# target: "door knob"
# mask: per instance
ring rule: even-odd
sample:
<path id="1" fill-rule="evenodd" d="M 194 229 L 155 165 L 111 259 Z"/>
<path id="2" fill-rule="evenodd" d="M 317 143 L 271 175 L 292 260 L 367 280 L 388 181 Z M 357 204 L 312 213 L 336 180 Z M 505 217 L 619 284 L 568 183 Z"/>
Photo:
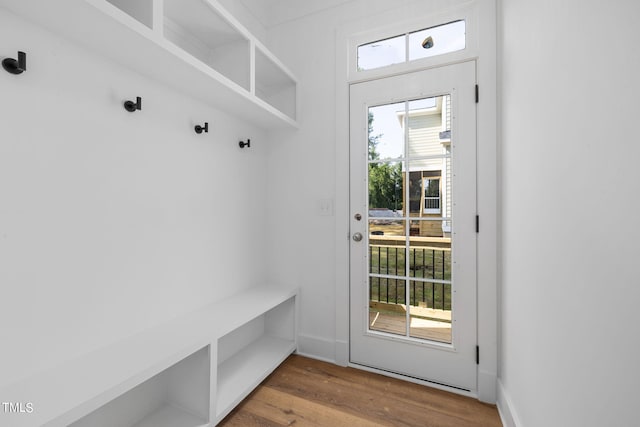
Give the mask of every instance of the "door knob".
<path id="1" fill-rule="evenodd" d="M 355 242 L 360 242 L 363 238 L 362 234 L 359 232 L 355 232 L 352 237 Z"/>

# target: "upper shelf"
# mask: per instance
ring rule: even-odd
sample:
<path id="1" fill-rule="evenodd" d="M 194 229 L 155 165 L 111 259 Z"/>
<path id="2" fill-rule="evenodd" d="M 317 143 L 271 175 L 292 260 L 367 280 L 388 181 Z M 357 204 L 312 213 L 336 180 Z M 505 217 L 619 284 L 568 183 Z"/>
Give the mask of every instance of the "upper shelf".
<path id="1" fill-rule="evenodd" d="M 235 83 L 247 91 L 251 91 L 250 72 L 252 65 L 250 59 L 251 39 L 250 35 L 245 35 L 223 18 L 210 2 L 203 0 L 164 0 L 164 15 L 161 29 L 165 38 Z"/>
<path id="2" fill-rule="evenodd" d="M 297 128 L 297 81 L 290 71 L 276 58 L 216 0 L 60 0 L 53 2 L 49 0 L 0 0 L 0 5 L 57 33 L 73 39 L 99 53 L 127 67 L 265 129 Z"/>

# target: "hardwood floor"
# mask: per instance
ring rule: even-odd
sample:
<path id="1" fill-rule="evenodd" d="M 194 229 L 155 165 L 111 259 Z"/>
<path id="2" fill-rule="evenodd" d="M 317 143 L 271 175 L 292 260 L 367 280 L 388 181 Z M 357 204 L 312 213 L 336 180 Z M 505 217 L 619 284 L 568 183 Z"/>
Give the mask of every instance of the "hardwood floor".
<path id="1" fill-rule="evenodd" d="M 272 426 L 387 426 L 456 427 L 477 426 L 496 427 L 502 425 L 495 406 L 484 404 L 474 399 L 352 368 L 345 368 L 296 355 L 292 355 L 243 402 L 218 425 L 227 427 Z"/>

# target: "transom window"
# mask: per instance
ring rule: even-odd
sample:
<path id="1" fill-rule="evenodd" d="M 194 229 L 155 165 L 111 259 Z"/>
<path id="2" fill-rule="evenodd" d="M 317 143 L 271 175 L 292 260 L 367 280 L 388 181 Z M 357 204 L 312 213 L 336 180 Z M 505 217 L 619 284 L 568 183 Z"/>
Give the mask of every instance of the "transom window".
<path id="1" fill-rule="evenodd" d="M 358 46 L 357 51 L 358 56 L 357 63 L 358 71 L 369 70 L 444 54 L 463 50 L 466 46 L 466 23 L 463 19 L 445 24 L 399 35 Z"/>

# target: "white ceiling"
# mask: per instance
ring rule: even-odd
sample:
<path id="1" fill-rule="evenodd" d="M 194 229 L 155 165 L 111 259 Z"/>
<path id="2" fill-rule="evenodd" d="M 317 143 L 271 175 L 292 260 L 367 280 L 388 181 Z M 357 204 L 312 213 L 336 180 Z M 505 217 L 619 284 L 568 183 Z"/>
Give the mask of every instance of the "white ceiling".
<path id="1" fill-rule="evenodd" d="M 335 7 L 355 0 L 240 0 L 245 6 L 263 26 L 267 28 L 327 9 Z"/>

